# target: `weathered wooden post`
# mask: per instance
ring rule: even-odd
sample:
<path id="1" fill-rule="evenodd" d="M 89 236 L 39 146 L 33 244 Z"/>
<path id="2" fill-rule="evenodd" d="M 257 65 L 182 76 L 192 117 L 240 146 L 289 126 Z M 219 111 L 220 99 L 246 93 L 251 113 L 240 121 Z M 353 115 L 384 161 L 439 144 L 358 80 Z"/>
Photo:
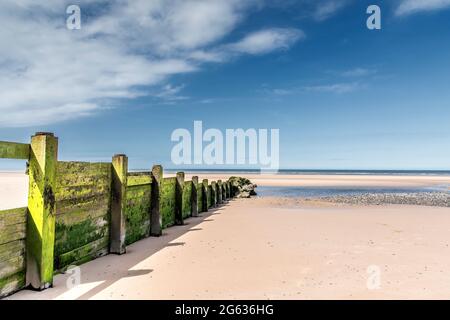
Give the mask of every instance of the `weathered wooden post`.
<path id="1" fill-rule="evenodd" d="M 27 263 L 26 282 L 35 289 L 43 290 L 51 286 L 53 282 L 55 227 L 56 202 L 55 195 L 57 167 L 58 139 L 51 133 L 36 133 L 31 139 L 31 144 L 29 160 L 29 183 L 27 229 L 26 244 Z"/>
<path id="2" fill-rule="evenodd" d="M 209 210 L 210 204 L 210 195 L 209 190 L 208 179 L 203 179 L 203 200 L 203 211 L 206 212 Z"/>
<path id="3" fill-rule="evenodd" d="M 161 182 L 163 178 L 163 169 L 161 165 L 155 165 L 152 169 L 152 178 L 151 201 L 150 226 L 151 230 L 150 231 L 151 236 L 162 236 L 162 217 L 160 211 L 160 194 Z"/>
<path id="4" fill-rule="evenodd" d="M 178 225 L 182 225 L 184 224 L 182 211 L 183 201 L 183 191 L 185 175 L 184 172 L 178 172 L 176 175 L 177 181 L 176 185 L 175 200 L 175 224 Z"/>
<path id="5" fill-rule="evenodd" d="M 126 155 L 121 154 L 119 155 L 115 155 L 112 160 L 112 187 L 111 212 L 110 253 L 121 254 L 126 253 L 126 249 L 125 240 L 126 234 L 125 213 L 127 180 L 128 168 L 128 159 Z"/>
<path id="6" fill-rule="evenodd" d="M 222 198 L 223 202 L 227 202 L 226 187 L 226 181 L 224 182 L 222 182 Z"/>
<path id="7" fill-rule="evenodd" d="M 217 189 L 217 193 L 216 191 L 217 197 L 217 204 L 219 205 L 223 203 L 222 194 L 223 194 L 222 191 L 222 182 L 223 181 L 219 180 L 218 179 L 216 187 Z"/>
<path id="8" fill-rule="evenodd" d="M 198 182 L 197 187 L 197 196 L 198 214 L 200 215 L 204 210 L 203 188 L 203 182 Z"/>
<path id="9" fill-rule="evenodd" d="M 198 204 L 197 200 L 198 194 L 198 176 L 193 176 L 192 179 L 192 183 L 191 202 L 191 216 L 193 217 L 197 217 L 199 212 Z"/>
<path id="10" fill-rule="evenodd" d="M 225 182 L 224 187 L 224 195 L 228 203 L 228 190 L 227 192 L 228 188 L 228 184 L 229 183 Z"/>
<path id="11" fill-rule="evenodd" d="M 212 181 L 211 184 L 211 201 L 212 207 L 217 207 L 217 185 L 215 181 Z"/>
<path id="12" fill-rule="evenodd" d="M 225 189 L 226 193 L 226 196 L 227 200 L 231 198 L 230 195 L 230 185 L 229 181 L 226 181 L 226 191 Z"/>

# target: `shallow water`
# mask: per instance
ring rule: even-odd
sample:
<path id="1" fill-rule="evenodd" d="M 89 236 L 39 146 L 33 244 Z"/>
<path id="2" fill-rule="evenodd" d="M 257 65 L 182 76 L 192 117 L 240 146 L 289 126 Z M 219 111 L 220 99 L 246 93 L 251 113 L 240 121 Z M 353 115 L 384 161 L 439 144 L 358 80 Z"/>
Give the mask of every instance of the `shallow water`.
<path id="1" fill-rule="evenodd" d="M 349 195 L 358 195 L 370 193 L 375 194 L 415 193 L 422 192 L 428 193 L 439 192 L 445 192 L 450 193 L 449 185 L 439 185 L 441 186 L 425 187 L 401 187 L 397 188 L 393 187 L 386 188 L 386 187 L 381 188 L 377 187 L 281 187 L 259 186 L 256 190 L 258 196 L 263 197 L 302 197 L 306 198 L 311 197 L 323 197 Z"/>

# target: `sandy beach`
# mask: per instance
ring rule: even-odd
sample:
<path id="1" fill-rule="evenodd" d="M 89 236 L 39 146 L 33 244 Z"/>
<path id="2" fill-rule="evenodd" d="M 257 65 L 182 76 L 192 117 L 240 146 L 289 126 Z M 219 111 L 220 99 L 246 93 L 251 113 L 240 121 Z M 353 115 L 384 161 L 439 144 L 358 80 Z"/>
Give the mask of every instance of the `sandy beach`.
<path id="1" fill-rule="evenodd" d="M 400 175 L 396 176 L 388 175 L 317 175 L 313 174 L 309 175 L 285 174 L 241 174 L 259 186 L 277 186 L 281 187 L 285 186 L 324 187 L 338 187 L 342 186 L 363 187 L 422 187 L 435 185 L 448 184 L 450 181 L 450 176 L 404 176 Z M 200 180 L 204 178 L 211 180 L 224 180 L 229 178 L 230 174 L 200 174 L 187 174 L 185 178 L 189 179 L 194 175 L 198 175 Z"/>
<path id="2" fill-rule="evenodd" d="M 450 207 L 407 205 L 352 205 L 315 202 L 305 203 L 277 197 L 256 198 L 236 199 L 197 218 L 188 218 L 185 225 L 166 229 L 162 237 L 144 239 L 128 247 L 126 256 L 109 255 L 85 264 L 81 266 L 81 283 L 75 287 L 67 286 L 68 273 L 55 276 L 54 288 L 41 292 L 24 290 L 6 299 L 310 299 L 450 299 Z M 449 184 L 449 177 L 427 176 L 247 176 L 260 186 L 304 185 L 321 186 L 427 186 Z M 210 181 L 220 177 L 208 175 Z M 1 186 L 5 176 L 1 175 Z"/>
<path id="3" fill-rule="evenodd" d="M 25 207 L 27 206 L 28 186 L 28 176 L 23 173 L 13 172 L 0 172 L 0 210 L 12 209 L 14 208 Z"/>

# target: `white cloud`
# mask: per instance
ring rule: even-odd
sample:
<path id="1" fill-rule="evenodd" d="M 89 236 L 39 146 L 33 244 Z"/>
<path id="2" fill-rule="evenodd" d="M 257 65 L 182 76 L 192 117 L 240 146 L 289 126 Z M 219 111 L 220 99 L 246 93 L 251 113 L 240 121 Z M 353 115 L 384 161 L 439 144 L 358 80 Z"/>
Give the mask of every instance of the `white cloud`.
<path id="1" fill-rule="evenodd" d="M 352 69 L 342 72 L 342 76 L 347 77 L 362 77 L 372 75 L 376 73 L 377 73 L 377 71 L 373 69 L 361 68 L 356 68 Z"/>
<path id="2" fill-rule="evenodd" d="M 317 3 L 317 6 L 314 12 L 313 16 L 316 20 L 321 21 L 325 20 L 331 17 L 332 16 L 347 5 L 349 1 L 347 0 L 324 0 L 326 1 L 321 1 Z"/>
<path id="3" fill-rule="evenodd" d="M 179 94 L 184 87 L 184 85 L 176 86 L 170 85 L 172 84 L 168 84 L 164 86 L 156 93 L 152 96 L 163 99 L 167 102 L 173 102 L 183 100 L 187 100 L 188 98 L 189 97 L 179 95 Z"/>
<path id="4" fill-rule="evenodd" d="M 305 90 L 315 92 L 326 92 L 330 93 L 341 94 L 353 92 L 357 90 L 360 86 L 359 83 L 354 82 L 356 83 L 340 83 L 325 85 L 312 86 L 304 87 Z"/>
<path id="5" fill-rule="evenodd" d="M 396 15 L 406 15 L 411 14 L 422 11 L 430 11 L 442 9 L 450 7 L 450 0 L 402 0 L 396 11 Z"/>
<path id="6" fill-rule="evenodd" d="M 276 50 L 289 48 L 292 44 L 305 37 L 305 34 L 301 30 L 295 29 L 266 29 L 248 35 L 241 40 L 233 44 L 229 45 L 229 50 L 240 53 L 257 54 L 262 54 L 271 52 Z"/>
<path id="7" fill-rule="evenodd" d="M 288 48 L 304 35 L 301 31 L 293 29 L 267 29 L 244 36 L 242 40 L 232 44 L 223 44 L 224 39 L 239 25 L 253 7 L 260 4 L 260 0 L 210 0 L 206 1 L 188 0 L 118 0 L 114 1 L 96 0 L 78 0 L 82 13 L 82 29 L 70 31 L 65 28 L 65 10 L 70 0 L 50 0 L 38 2 L 31 0 L 5 0 L 0 3 L 0 83 L 0 126 L 28 126 L 46 124 L 90 115 L 115 105 L 118 99 L 131 99 L 145 94 L 168 100 L 183 99 L 180 86 L 167 85 L 173 75 L 200 70 L 204 62 L 225 62 L 233 57 L 243 54 L 260 54 Z M 161 88 L 160 95 L 151 94 L 156 88 Z M 95 13 L 87 18 L 86 12 Z"/>

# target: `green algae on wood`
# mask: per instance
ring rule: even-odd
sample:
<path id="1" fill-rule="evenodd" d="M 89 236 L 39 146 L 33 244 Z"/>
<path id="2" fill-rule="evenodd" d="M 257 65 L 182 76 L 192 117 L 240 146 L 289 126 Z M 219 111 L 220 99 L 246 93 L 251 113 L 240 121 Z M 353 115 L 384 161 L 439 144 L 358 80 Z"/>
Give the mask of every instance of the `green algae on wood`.
<path id="1" fill-rule="evenodd" d="M 210 189 L 211 207 L 213 207 L 213 208 L 217 206 L 217 188 L 216 181 L 212 181 L 210 187 L 211 187 Z"/>
<path id="2" fill-rule="evenodd" d="M 17 209 L 13 209 L 0 211 L 0 298 L 21 289 L 25 286 L 25 248 L 26 226 L 27 208 L 19 208 Z"/>
<path id="3" fill-rule="evenodd" d="M 185 181 L 183 190 L 182 195 L 182 211 L 183 219 L 185 219 L 191 216 L 192 212 L 192 202 L 193 182 L 191 181 Z"/>
<path id="4" fill-rule="evenodd" d="M 163 178 L 161 181 L 160 209 L 162 219 L 162 228 L 166 228 L 175 224 L 176 198 L 176 192 L 177 178 Z"/>
<path id="5" fill-rule="evenodd" d="M 162 217 L 161 210 L 161 184 L 163 177 L 163 169 L 161 165 L 154 165 L 151 172 L 152 176 L 151 192 L 151 196 L 150 223 L 150 236 L 161 236 L 163 227 Z"/>
<path id="6" fill-rule="evenodd" d="M 204 211 L 207 212 L 211 206 L 211 187 L 208 183 L 208 179 L 204 179 L 203 181 L 204 195 Z"/>
<path id="7" fill-rule="evenodd" d="M 196 217 L 197 217 L 199 212 L 198 199 L 198 176 L 194 176 L 192 177 L 191 186 L 192 190 L 191 191 L 191 216 Z"/>
<path id="8" fill-rule="evenodd" d="M 175 203 L 175 224 L 178 225 L 183 225 L 184 223 L 183 215 L 182 211 L 183 203 L 183 192 L 185 175 L 184 172 L 177 172 L 176 177 L 176 182 Z"/>
<path id="9" fill-rule="evenodd" d="M 127 187 L 128 186 L 135 186 L 142 185 L 151 184 L 152 182 L 153 177 L 151 172 L 135 172 L 131 173 L 128 173 Z"/>
<path id="10" fill-rule="evenodd" d="M 13 293 L 25 287 L 25 270 L 22 270 L 14 274 L 4 278 L 0 278 L 0 298 L 4 297 Z"/>
<path id="11" fill-rule="evenodd" d="M 67 266 L 61 263 L 61 257 L 67 253 L 82 247 L 92 242 L 105 237 L 109 237 L 110 230 L 110 213 L 111 193 L 112 167 L 111 163 L 65 162 L 58 162 L 57 169 L 56 212 L 55 244 L 54 263 L 55 269 L 61 271 Z M 77 261 L 69 261 L 66 254 L 65 263 L 68 264 L 74 263 Z M 83 258 L 83 261 L 87 261 L 87 258 Z"/>
<path id="12" fill-rule="evenodd" d="M 7 159 L 15 159 L 28 160 L 30 156 L 30 145 L 28 144 L 17 143 L 0 141 L 0 158 Z"/>
<path id="13" fill-rule="evenodd" d="M 127 179 L 128 169 L 128 158 L 124 155 L 115 155 L 112 160 L 112 171 L 111 220 L 111 230 L 110 235 L 111 239 L 110 248 L 110 253 L 120 254 L 124 254 L 126 251 L 125 239 L 126 235 L 126 224 L 125 220 Z"/>
<path id="14" fill-rule="evenodd" d="M 130 244 L 149 236 L 150 232 L 150 222 L 151 200 L 151 184 L 146 184 L 142 185 L 127 186 L 126 203 L 125 213 L 126 221 L 126 245 Z"/>
<path id="15" fill-rule="evenodd" d="M 50 133 L 39 133 L 31 138 L 31 148 L 29 162 L 29 183 L 28 206 L 27 231 L 27 281 L 33 288 L 42 290 L 51 286 L 53 281 L 53 264 L 55 229 L 55 219 L 56 211 L 55 200 L 57 157 L 58 139 Z"/>
<path id="16" fill-rule="evenodd" d="M 197 201 L 198 213 L 204 212 L 205 211 L 203 201 L 204 203 L 204 198 L 203 196 L 204 192 L 203 187 L 203 183 L 198 183 L 197 186 Z"/>
<path id="17" fill-rule="evenodd" d="M 221 204 L 222 204 L 222 181 L 220 180 L 218 180 L 216 186 L 216 201 L 218 205 Z"/>
<path id="18" fill-rule="evenodd" d="M 103 237 L 85 245 L 64 254 L 59 257 L 59 267 L 63 270 L 70 265 L 77 265 L 107 254 L 108 252 L 109 237 Z"/>

